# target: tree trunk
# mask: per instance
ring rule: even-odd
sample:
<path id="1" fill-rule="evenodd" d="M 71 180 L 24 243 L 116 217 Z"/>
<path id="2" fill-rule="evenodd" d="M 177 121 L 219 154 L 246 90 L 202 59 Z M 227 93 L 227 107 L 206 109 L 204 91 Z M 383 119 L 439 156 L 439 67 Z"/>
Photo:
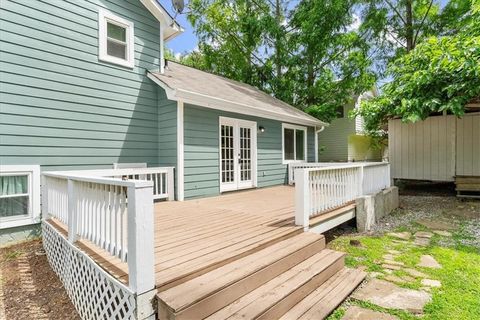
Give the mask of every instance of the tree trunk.
<path id="1" fill-rule="evenodd" d="M 412 0 L 406 0 L 406 26 L 405 24 L 406 32 L 406 36 L 407 52 L 409 52 L 414 49 L 414 38 L 413 21 Z"/>
<path id="2" fill-rule="evenodd" d="M 280 53 L 281 47 L 281 37 L 280 32 L 282 20 L 281 9 L 281 0 L 276 0 L 275 13 L 276 20 L 278 29 L 276 31 L 275 43 L 276 71 L 276 76 L 279 81 L 282 73 L 281 55 L 281 51 Z"/>

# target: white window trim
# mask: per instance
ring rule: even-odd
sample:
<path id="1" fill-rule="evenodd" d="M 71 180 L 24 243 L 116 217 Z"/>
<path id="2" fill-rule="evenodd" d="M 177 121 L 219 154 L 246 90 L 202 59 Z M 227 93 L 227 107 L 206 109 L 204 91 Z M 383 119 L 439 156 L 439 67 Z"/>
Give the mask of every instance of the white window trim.
<path id="1" fill-rule="evenodd" d="M 307 134 L 308 132 L 307 127 L 295 125 L 284 123 L 282 123 L 282 163 L 284 164 L 295 163 L 300 163 L 307 162 L 308 157 L 307 152 Z M 304 160 L 296 160 L 296 133 L 295 131 L 294 138 L 294 154 L 295 160 L 290 160 L 285 159 L 285 139 L 284 135 L 285 129 L 289 129 L 300 130 L 304 131 Z"/>
<path id="2" fill-rule="evenodd" d="M 39 223 L 40 221 L 40 165 L 0 165 L 0 175 L 3 176 L 24 175 L 28 175 L 29 196 L 29 211 L 27 216 L 14 216 L 6 218 L 0 218 L 0 229 L 4 229 L 9 228 L 34 224 Z"/>
<path id="3" fill-rule="evenodd" d="M 134 23 L 130 21 L 126 20 L 107 11 L 103 10 L 99 10 L 99 18 L 98 22 L 99 34 L 99 60 L 123 66 L 133 68 L 135 59 L 134 58 Z M 126 28 L 127 59 L 125 60 L 117 57 L 111 56 L 107 54 L 107 22 L 115 24 L 122 27 Z"/>

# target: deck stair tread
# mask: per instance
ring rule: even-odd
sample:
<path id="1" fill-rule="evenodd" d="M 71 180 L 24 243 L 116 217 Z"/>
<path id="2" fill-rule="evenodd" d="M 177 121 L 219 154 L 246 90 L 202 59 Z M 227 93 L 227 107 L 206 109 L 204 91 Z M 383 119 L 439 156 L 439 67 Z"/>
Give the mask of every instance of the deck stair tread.
<path id="1" fill-rule="evenodd" d="M 335 208 L 329 211 L 310 217 L 310 221 L 309 223 L 310 227 L 312 227 L 328 220 L 332 219 L 349 211 L 353 209 L 356 207 L 355 203 L 349 203 L 349 204 L 341 206 L 342 207 Z"/>
<path id="2" fill-rule="evenodd" d="M 275 243 L 268 247 L 225 265 L 167 290 L 158 293 L 158 297 L 172 312 L 177 313 L 190 307 L 200 308 L 203 300 L 208 299 L 212 300 L 221 294 L 225 300 L 225 294 L 234 298 L 228 298 L 235 300 L 236 296 L 254 289 L 261 281 L 265 282 L 295 265 L 299 262 L 321 251 L 325 246 L 325 237 L 315 234 L 303 233 L 291 238 Z"/>
<path id="3" fill-rule="evenodd" d="M 343 268 L 342 270 L 338 272 L 292 308 L 279 319 L 286 320 L 303 319 L 301 320 L 313 319 L 317 320 L 324 319 L 340 305 L 366 277 L 366 272 L 356 269 Z"/>
<path id="4" fill-rule="evenodd" d="M 263 234 L 254 236 L 251 238 L 220 250 L 216 249 L 210 248 L 209 252 L 192 260 L 187 259 L 177 259 L 177 264 L 174 268 L 170 268 L 162 263 L 156 265 L 162 270 L 156 273 L 157 288 L 162 291 L 185 282 L 208 272 L 212 270 L 262 250 L 282 241 L 302 234 L 301 228 L 285 228 L 285 230 L 280 229 Z M 164 279 L 168 279 L 166 283 Z"/>
<path id="5" fill-rule="evenodd" d="M 211 320 L 218 319 L 277 319 L 294 306 L 306 296 L 312 292 L 331 277 L 344 267 L 343 259 L 344 255 L 343 253 L 325 249 L 275 278 L 269 281 L 248 294 L 243 296 L 205 319 Z"/>

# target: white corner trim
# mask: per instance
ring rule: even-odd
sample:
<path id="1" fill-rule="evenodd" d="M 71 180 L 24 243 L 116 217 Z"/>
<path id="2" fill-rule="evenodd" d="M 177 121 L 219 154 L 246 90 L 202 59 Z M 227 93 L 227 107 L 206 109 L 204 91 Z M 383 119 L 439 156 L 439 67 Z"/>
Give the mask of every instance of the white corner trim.
<path id="1" fill-rule="evenodd" d="M 307 143 L 308 141 L 307 137 L 308 135 L 308 131 L 307 127 L 295 125 L 287 123 L 282 123 L 282 164 L 296 163 L 300 163 L 307 162 L 308 160 L 308 153 L 307 155 L 308 147 Z M 301 130 L 304 131 L 304 160 L 286 160 L 285 157 L 285 139 L 284 135 L 285 129 Z M 296 159 L 296 134 L 294 134 L 294 153 Z"/>
<path id="2" fill-rule="evenodd" d="M 159 27 L 159 31 L 160 35 L 159 44 L 159 68 L 160 73 L 164 74 L 164 67 L 165 63 L 164 54 L 164 27 L 160 22 Z"/>
<path id="3" fill-rule="evenodd" d="M 30 204 L 28 216 L 0 218 L 0 229 L 29 225 L 39 223 L 41 210 L 40 209 L 40 165 L 0 165 L 0 175 L 28 175 L 30 200 L 29 203 Z"/>
<path id="4" fill-rule="evenodd" d="M 119 65 L 130 68 L 134 67 L 135 58 L 134 53 L 134 23 L 118 16 L 110 12 L 103 9 L 100 9 L 98 13 L 98 38 L 99 56 L 99 60 Z M 127 59 L 122 59 L 117 57 L 111 56 L 107 54 L 107 22 L 126 28 Z"/>
<path id="5" fill-rule="evenodd" d="M 178 101 L 177 104 L 177 201 L 184 201 L 184 105 L 183 101 Z"/>

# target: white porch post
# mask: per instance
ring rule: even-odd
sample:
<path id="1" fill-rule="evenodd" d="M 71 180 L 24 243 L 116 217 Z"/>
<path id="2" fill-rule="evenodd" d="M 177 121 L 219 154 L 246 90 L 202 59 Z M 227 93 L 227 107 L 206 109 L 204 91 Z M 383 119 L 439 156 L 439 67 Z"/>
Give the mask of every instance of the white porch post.
<path id="1" fill-rule="evenodd" d="M 70 243 L 74 243 L 77 239 L 77 216 L 75 210 L 75 203 L 74 199 L 75 195 L 75 181 L 68 179 L 67 182 L 67 189 L 68 205 L 67 203 L 68 209 L 68 239 Z"/>
<path id="2" fill-rule="evenodd" d="M 47 183 L 48 179 L 45 175 L 41 175 L 41 210 L 42 220 L 45 221 L 49 218 L 48 207 L 48 188 Z"/>
<path id="3" fill-rule="evenodd" d="M 154 289 L 155 285 L 154 268 L 154 233 L 153 186 L 143 187 L 128 187 L 127 196 L 128 194 L 128 222 L 127 220 L 128 229 L 127 233 L 128 237 L 128 255 L 129 285 L 130 289 L 139 295 Z"/>
<path id="4" fill-rule="evenodd" d="M 178 101 L 177 104 L 177 201 L 184 201 L 184 105 L 183 101 Z"/>
<path id="5" fill-rule="evenodd" d="M 294 174 L 295 178 L 295 224 L 298 225 L 303 226 L 305 231 L 309 229 L 310 207 L 310 199 L 309 176 L 309 169 L 296 169 Z"/>

